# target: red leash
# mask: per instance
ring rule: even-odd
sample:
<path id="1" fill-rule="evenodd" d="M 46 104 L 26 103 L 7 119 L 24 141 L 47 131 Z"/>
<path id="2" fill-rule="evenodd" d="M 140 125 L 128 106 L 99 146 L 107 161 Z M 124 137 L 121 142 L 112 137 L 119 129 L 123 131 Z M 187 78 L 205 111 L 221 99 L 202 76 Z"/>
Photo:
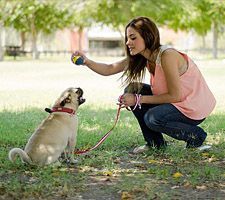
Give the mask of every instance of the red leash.
<path id="1" fill-rule="evenodd" d="M 80 155 L 85 154 L 86 154 L 91 151 L 95 149 L 103 143 L 106 138 L 110 135 L 112 131 L 115 127 L 118 121 L 120 114 L 121 108 L 125 108 L 130 111 L 132 110 L 125 106 L 124 106 L 121 100 L 123 96 L 124 95 L 120 95 L 118 101 L 119 101 L 118 105 L 119 105 L 117 112 L 116 118 L 115 122 L 113 126 L 99 141 L 96 145 L 90 148 L 83 150 L 78 150 L 73 153 Z M 135 102 L 136 102 L 134 107 L 133 110 L 135 110 L 138 105 L 139 109 L 141 109 L 140 99 L 141 95 L 135 94 Z"/>
<path id="2" fill-rule="evenodd" d="M 85 154 L 92 150 L 96 149 L 99 145 L 100 147 L 101 142 L 102 144 L 106 138 L 110 135 L 112 131 L 115 127 L 118 121 L 120 114 L 121 108 L 123 108 L 121 104 L 120 104 L 118 108 L 115 122 L 112 128 L 102 137 L 96 145 L 90 148 L 83 150 L 79 150 L 75 151 L 75 154 L 82 155 L 80 154 Z"/>

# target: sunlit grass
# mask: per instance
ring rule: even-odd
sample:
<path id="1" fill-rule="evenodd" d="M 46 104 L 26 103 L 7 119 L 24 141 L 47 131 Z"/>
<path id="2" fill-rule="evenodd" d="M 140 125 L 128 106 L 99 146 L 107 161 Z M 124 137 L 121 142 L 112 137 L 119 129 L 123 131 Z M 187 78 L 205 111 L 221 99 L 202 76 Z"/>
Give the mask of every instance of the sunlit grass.
<path id="1" fill-rule="evenodd" d="M 46 61 L 42 60 L 38 61 L 20 61 L 16 62 L 10 61 L 4 62 L 0 62 L 0 84 L 1 82 L 0 91 L 0 111 L 4 109 L 11 110 L 23 110 L 30 107 L 35 107 L 42 108 L 51 105 L 61 92 L 67 88 L 72 86 L 77 87 L 79 86 L 84 89 L 84 96 L 87 98 L 86 105 L 95 105 L 116 107 L 117 98 L 123 93 L 123 88 L 121 87 L 120 74 L 108 77 L 100 76 L 83 66 L 72 65 L 68 56 L 68 61 Z M 211 61 L 207 60 L 205 61 L 196 61 L 205 77 L 212 91 L 215 95 L 217 100 L 217 105 L 215 111 L 225 111 L 225 104 L 224 97 L 225 99 L 224 86 L 225 75 L 224 60 Z M 110 62 L 110 59 L 103 58 L 98 60 Z M 145 82 L 149 82 L 149 77 L 146 76 Z M 117 60 L 121 58 L 113 58 L 111 60 Z"/>

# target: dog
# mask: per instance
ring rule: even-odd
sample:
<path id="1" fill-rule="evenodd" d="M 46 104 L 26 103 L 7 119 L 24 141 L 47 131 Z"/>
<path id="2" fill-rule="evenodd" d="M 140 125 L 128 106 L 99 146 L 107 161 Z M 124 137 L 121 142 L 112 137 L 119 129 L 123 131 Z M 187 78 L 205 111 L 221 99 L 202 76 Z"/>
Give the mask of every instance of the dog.
<path id="1" fill-rule="evenodd" d="M 72 87 L 65 90 L 53 105 L 53 109 L 46 108 L 45 110 L 51 114 L 45 119 L 43 121 L 30 138 L 27 143 L 24 150 L 18 148 L 14 148 L 9 151 L 9 160 L 14 162 L 18 154 L 23 162 L 33 165 L 43 166 L 51 164 L 59 161 L 59 157 L 64 153 L 65 158 L 69 160 L 70 163 L 74 163 L 74 150 L 76 143 L 77 132 L 78 126 L 78 119 L 76 114 L 79 106 L 85 102 L 85 100 L 83 97 L 83 90 L 80 88 L 72 88 Z"/>

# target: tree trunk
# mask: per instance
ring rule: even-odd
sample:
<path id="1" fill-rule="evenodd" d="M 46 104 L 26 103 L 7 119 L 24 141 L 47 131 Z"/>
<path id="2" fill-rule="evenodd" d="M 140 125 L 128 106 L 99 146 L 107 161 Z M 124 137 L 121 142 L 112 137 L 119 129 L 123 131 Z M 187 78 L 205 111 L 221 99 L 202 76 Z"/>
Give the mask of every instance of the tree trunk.
<path id="1" fill-rule="evenodd" d="M 39 59 L 39 55 L 37 47 L 37 33 L 34 21 L 34 19 L 33 17 L 33 21 L 31 25 L 32 39 L 32 58 L 35 59 Z"/>
<path id="2" fill-rule="evenodd" d="M 212 25 L 213 31 L 212 29 L 213 35 L 213 47 L 212 52 L 213 50 L 212 54 L 213 52 L 213 58 L 216 59 L 217 59 L 217 48 L 218 34 L 217 24 L 214 22 L 213 23 L 213 27 Z"/>
<path id="3" fill-rule="evenodd" d="M 0 61 L 3 61 L 4 57 L 4 53 L 2 45 L 2 33 L 3 27 L 1 21 L 0 24 Z"/>
<path id="4" fill-rule="evenodd" d="M 205 36 L 202 36 L 202 47 L 204 51 L 206 48 L 206 43 Z"/>
<path id="5" fill-rule="evenodd" d="M 200 53 L 203 53 L 203 55 L 206 51 L 206 46 L 205 35 L 203 35 L 201 36 L 202 42 L 202 46 L 200 48 Z"/>
<path id="6" fill-rule="evenodd" d="M 32 58 L 35 59 L 39 59 L 38 51 L 37 46 L 37 39 L 36 35 L 32 35 Z"/>
<path id="7" fill-rule="evenodd" d="M 79 35 L 79 50 L 82 51 L 82 44 L 83 36 L 82 38 L 83 31 L 83 27 L 79 27 L 78 33 Z"/>
<path id="8" fill-rule="evenodd" d="M 24 51 L 25 49 L 25 45 L 26 41 L 25 32 L 21 32 L 20 34 L 21 40 L 21 50 Z"/>

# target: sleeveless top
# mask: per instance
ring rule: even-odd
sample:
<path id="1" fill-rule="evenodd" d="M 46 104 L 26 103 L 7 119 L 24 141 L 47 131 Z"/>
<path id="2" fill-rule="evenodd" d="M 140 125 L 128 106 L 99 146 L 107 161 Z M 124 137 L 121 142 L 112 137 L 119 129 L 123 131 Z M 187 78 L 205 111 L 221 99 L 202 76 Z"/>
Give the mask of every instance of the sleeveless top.
<path id="1" fill-rule="evenodd" d="M 216 105 L 216 101 L 214 96 L 210 90 L 200 71 L 197 66 L 187 55 L 176 50 L 178 52 L 184 57 L 188 64 L 188 69 L 184 74 L 180 75 L 181 95 L 181 101 L 176 103 L 172 103 L 175 107 L 187 117 L 192 119 L 199 120 L 204 118 L 208 116 L 212 111 Z M 161 55 L 166 49 L 173 48 L 166 46 L 161 46 L 156 60 L 156 64 L 154 76 L 151 72 L 150 77 L 150 81 L 153 95 L 157 95 L 164 94 L 168 92 L 167 87 L 166 80 L 163 69 L 161 65 Z"/>

